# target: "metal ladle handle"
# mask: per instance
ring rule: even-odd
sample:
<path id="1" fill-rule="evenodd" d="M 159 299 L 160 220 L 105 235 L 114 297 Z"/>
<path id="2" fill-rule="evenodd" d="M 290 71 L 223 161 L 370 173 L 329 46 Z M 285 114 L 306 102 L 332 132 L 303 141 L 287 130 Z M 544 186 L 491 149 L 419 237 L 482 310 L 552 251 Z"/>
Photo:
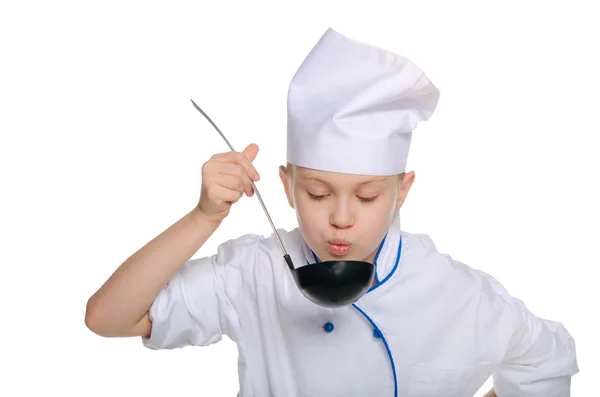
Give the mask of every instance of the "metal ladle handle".
<path id="1" fill-rule="evenodd" d="M 286 261 L 292 270 L 294 269 L 291 260 L 284 247 L 280 237 L 270 216 L 259 193 L 253 181 L 251 179 L 250 182 L 262 207 L 277 238 L 277 240 L 286 260 Z M 190 99 L 195 108 L 206 118 L 217 131 L 225 141 L 228 145 L 232 151 L 236 151 L 224 135 L 216 125 L 210 118 L 194 101 Z"/>

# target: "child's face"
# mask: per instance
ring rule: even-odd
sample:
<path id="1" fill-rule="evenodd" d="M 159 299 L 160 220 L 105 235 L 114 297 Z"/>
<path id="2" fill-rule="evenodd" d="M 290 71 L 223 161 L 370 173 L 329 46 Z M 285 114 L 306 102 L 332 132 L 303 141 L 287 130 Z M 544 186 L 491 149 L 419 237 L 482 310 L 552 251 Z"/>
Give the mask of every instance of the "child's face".
<path id="1" fill-rule="evenodd" d="M 322 261 L 331 260 L 364 260 L 372 263 L 382 239 L 390 227 L 394 213 L 399 210 L 406 197 L 414 179 L 414 172 L 407 173 L 401 181 L 398 176 L 375 177 L 328 172 L 295 166 L 289 179 L 281 170 L 280 175 L 291 207 L 295 208 L 301 233 L 309 246 Z M 329 244 L 334 239 L 346 240 L 351 246 L 344 248 Z"/>

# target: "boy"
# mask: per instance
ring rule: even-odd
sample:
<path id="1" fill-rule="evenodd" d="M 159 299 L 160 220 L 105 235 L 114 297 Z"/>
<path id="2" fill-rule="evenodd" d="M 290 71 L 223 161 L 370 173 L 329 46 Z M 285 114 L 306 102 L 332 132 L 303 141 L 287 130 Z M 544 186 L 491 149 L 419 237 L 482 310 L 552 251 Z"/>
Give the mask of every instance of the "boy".
<path id="1" fill-rule="evenodd" d="M 196 208 L 125 261 L 89 301 L 85 322 L 91 330 L 102 336 L 142 336 L 144 345 L 154 349 L 209 345 L 228 335 L 239 348 L 239 378 L 242 397 L 261 396 L 410 396 L 473 396 L 491 375 L 495 380 L 490 396 L 570 396 L 570 377 L 578 372 L 574 341 L 561 324 L 533 316 L 521 301 L 510 296 L 494 278 L 438 252 L 429 236 L 406 233 L 394 222 L 414 180 L 414 172 L 405 171 L 412 132 L 419 122 L 432 117 L 440 93 L 418 67 L 403 57 L 346 37 L 329 28 L 293 76 L 288 95 L 288 166 L 279 170 L 288 202 L 296 211 L 299 227 L 291 231 L 278 231 L 296 266 L 326 260 L 344 259 L 369 261 L 376 266 L 375 280 L 368 292 L 352 305 L 335 309 L 318 306 L 300 294 L 274 236 L 245 235 L 221 244 L 215 256 L 190 259 L 214 232 L 242 195 L 253 196 L 250 180 L 257 181 L 260 177 L 252 165 L 259 148 L 252 143 L 242 153 L 230 152 L 215 155 L 203 165 L 201 198 Z"/>

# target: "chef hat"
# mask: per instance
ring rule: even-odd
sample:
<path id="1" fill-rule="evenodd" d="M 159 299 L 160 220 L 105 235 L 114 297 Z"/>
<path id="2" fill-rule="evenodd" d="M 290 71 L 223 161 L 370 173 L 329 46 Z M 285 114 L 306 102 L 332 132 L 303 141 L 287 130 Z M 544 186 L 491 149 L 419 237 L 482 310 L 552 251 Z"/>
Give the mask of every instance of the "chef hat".
<path id="1" fill-rule="evenodd" d="M 303 167 L 336 172 L 369 175 L 394 175 L 405 171 L 412 133 L 419 121 L 428 119 L 435 110 L 439 97 L 439 91 L 416 65 L 404 57 L 374 46 L 346 37 L 329 28 L 304 60 L 295 74 L 289 86 L 287 106 L 288 117 L 287 146 L 287 160 L 291 163 Z"/>

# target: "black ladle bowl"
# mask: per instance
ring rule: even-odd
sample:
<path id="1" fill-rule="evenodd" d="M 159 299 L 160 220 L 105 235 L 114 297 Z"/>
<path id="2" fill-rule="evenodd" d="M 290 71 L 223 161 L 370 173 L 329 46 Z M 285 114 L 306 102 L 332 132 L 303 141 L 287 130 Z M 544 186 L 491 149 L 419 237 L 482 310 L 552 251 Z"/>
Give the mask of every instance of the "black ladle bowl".
<path id="1" fill-rule="evenodd" d="M 368 262 L 347 260 L 343 261 L 327 261 L 310 264 L 295 269 L 288 255 L 284 256 L 298 287 L 306 298 L 319 305 L 332 308 L 346 306 L 355 302 L 368 291 L 373 282 L 375 269 L 374 265 Z"/>
<path id="2" fill-rule="evenodd" d="M 373 264 L 368 262 L 344 260 L 340 261 L 327 261 L 310 264 L 297 268 L 295 267 L 291 258 L 286 251 L 261 197 L 252 180 L 249 180 L 272 227 L 287 264 L 298 288 L 307 299 L 320 306 L 331 308 L 347 306 L 355 302 L 365 294 L 373 283 L 375 268 Z M 222 132 L 203 110 L 191 99 L 193 105 L 211 124 L 220 134 L 233 152 L 234 149 Z"/>

